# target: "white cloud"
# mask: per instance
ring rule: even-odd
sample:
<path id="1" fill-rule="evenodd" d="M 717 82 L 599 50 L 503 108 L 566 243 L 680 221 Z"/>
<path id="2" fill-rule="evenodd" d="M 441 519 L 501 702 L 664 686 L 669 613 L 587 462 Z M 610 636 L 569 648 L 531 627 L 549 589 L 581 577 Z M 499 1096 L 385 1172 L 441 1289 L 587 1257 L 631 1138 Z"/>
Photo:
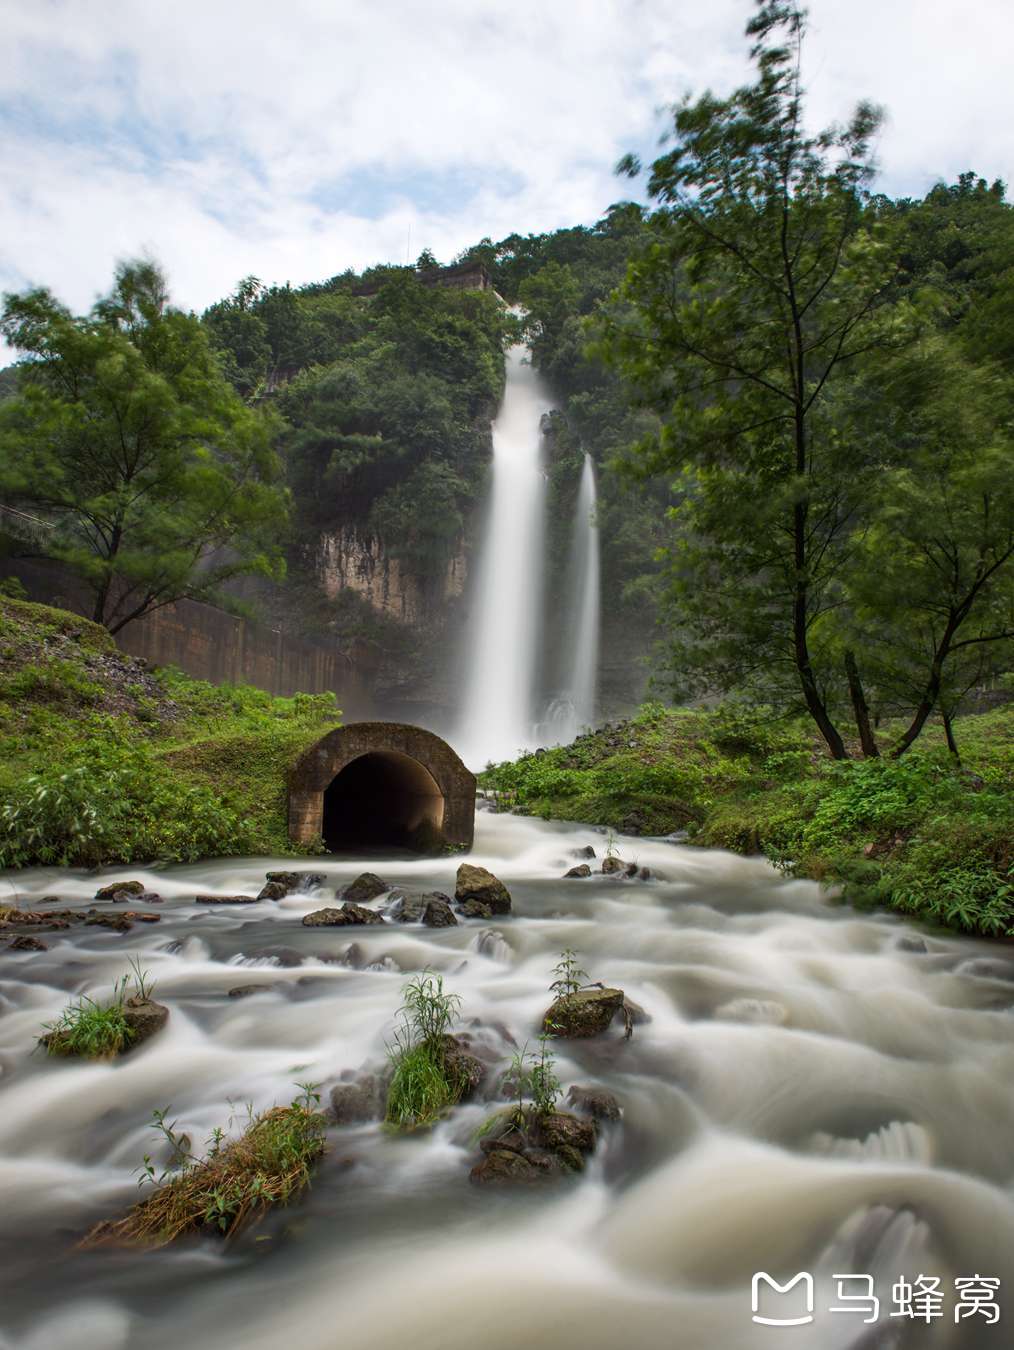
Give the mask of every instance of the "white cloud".
<path id="1" fill-rule="evenodd" d="M 413 257 L 425 244 L 446 259 L 475 239 L 593 220 L 630 188 L 612 177 L 612 164 L 629 147 L 651 151 L 659 128 L 654 109 L 693 88 L 728 89 L 746 73 L 744 0 L 432 0 L 243 0 L 177 0 L 171 7 L 128 0 L 0 0 L 6 36 L 0 55 L 3 196 L 0 200 L 0 287 L 45 283 L 70 304 L 83 309 L 108 283 L 115 258 L 147 250 L 165 264 L 178 302 L 201 309 L 251 271 L 269 281 L 305 281 L 381 260 L 404 260 L 409 228 Z M 822 121 L 843 116 L 862 94 L 890 105 L 880 153 L 887 190 L 916 191 L 971 166 L 992 178 L 1014 169 L 1014 136 L 1005 63 L 1014 38 L 1014 11 L 1007 0 L 890 0 L 814 0 L 808 76 L 813 114 Z"/>

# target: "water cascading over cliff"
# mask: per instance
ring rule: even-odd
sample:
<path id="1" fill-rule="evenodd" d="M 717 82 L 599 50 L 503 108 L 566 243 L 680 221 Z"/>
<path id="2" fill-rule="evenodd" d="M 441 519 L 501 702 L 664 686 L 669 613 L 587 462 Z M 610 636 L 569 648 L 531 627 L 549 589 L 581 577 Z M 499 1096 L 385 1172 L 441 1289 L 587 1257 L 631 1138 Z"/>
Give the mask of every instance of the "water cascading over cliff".
<path id="1" fill-rule="evenodd" d="M 597 499 L 594 463 L 586 453 L 576 505 L 565 593 L 567 608 L 560 621 L 565 637 L 560 653 L 557 690 L 548 707 L 539 729 L 539 740 L 549 744 L 568 742 L 594 722 L 596 709 L 600 612 L 600 573 L 599 534 L 596 516 Z"/>
<path id="2" fill-rule="evenodd" d="M 527 349 L 519 344 L 507 354 L 505 397 L 493 426 L 492 492 L 473 591 L 472 615 L 465 658 L 464 698 L 455 746 L 469 767 L 483 767 L 487 761 L 511 758 L 520 750 L 531 748 L 535 739 L 534 689 L 540 627 L 540 603 L 544 547 L 546 482 L 540 461 L 542 416 L 551 408 L 550 398 L 527 358 Z"/>

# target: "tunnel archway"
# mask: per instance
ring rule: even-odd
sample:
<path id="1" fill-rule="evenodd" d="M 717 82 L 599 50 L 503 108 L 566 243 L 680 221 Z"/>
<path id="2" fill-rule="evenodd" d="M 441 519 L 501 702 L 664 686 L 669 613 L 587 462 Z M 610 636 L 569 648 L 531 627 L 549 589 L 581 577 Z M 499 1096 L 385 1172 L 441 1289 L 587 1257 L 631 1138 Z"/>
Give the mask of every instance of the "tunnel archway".
<path id="1" fill-rule="evenodd" d="M 425 852 L 446 843 L 470 848 L 474 830 L 475 779 L 449 745 L 434 734 L 404 723 L 355 723 L 329 733 L 303 754 L 291 772 L 289 787 L 289 833 L 294 842 L 306 843 L 319 836 L 331 852 L 391 846 Z"/>

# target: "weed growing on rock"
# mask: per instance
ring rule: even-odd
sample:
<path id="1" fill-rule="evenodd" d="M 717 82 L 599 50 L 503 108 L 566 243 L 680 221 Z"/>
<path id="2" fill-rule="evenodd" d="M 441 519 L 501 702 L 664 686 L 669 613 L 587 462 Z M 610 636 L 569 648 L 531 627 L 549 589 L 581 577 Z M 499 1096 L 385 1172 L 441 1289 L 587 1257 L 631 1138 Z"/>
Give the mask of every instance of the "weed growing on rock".
<path id="1" fill-rule="evenodd" d="M 403 1002 L 399 1011 L 402 1021 L 387 1051 L 394 1071 L 388 1091 L 385 1119 L 388 1124 L 400 1129 L 411 1129 L 432 1124 L 443 1112 L 457 1101 L 462 1089 L 461 1083 L 449 1075 L 445 1067 L 445 1047 L 444 1038 L 460 1011 L 461 997 L 444 992 L 442 976 L 424 973 L 409 981 L 403 992 Z"/>
<path id="2" fill-rule="evenodd" d="M 588 979 L 588 973 L 578 966 L 576 953 L 568 947 L 561 955 L 561 959 L 553 969 L 553 973 L 557 978 L 549 986 L 551 992 L 558 998 L 577 992 Z"/>
<path id="3" fill-rule="evenodd" d="M 225 1132 L 219 1128 L 213 1131 L 206 1156 L 202 1160 L 191 1155 L 189 1137 L 176 1133 L 176 1122 L 166 1123 L 169 1107 L 154 1113 L 153 1126 L 174 1150 L 168 1167 L 157 1180 L 149 1155 L 145 1157 L 139 1184 L 156 1183 L 156 1191 L 131 1209 L 121 1220 L 100 1222 L 84 1239 L 82 1246 L 114 1244 L 162 1246 L 187 1233 L 214 1232 L 229 1238 L 258 1219 L 271 1207 L 291 1201 L 309 1185 L 312 1165 L 323 1151 L 325 1123 L 316 1084 L 297 1084 L 303 1091 L 286 1107 L 274 1107 L 256 1116 L 248 1107 L 248 1123 L 241 1136 L 225 1143 Z"/>
<path id="4" fill-rule="evenodd" d="M 65 1057 L 74 1056 L 96 1059 L 116 1056 L 129 1047 L 137 1037 L 137 1032 L 128 1019 L 124 1008 L 129 986 L 133 985 L 133 997 L 149 1000 L 154 987 L 147 971 L 142 971 L 136 957 L 130 960 L 131 974 L 122 976 L 115 986 L 111 1001 L 103 1005 L 84 994 L 70 1004 L 57 1019 L 43 1025 L 47 1033 L 39 1040 L 50 1055 Z"/>

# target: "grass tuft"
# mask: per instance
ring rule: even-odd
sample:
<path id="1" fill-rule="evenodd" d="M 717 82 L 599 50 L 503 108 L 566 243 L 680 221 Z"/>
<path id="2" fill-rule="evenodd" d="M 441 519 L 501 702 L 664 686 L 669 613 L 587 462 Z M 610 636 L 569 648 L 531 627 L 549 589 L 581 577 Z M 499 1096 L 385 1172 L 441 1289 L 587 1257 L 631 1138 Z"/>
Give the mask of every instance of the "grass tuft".
<path id="1" fill-rule="evenodd" d="M 157 1186 L 156 1190 L 119 1220 L 101 1222 L 82 1241 L 84 1248 L 110 1244 L 161 1247 L 186 1234 L 211 1233 L 230 1238 L 259 1219 L 273 1206 L 284 1205 L 298 1196 L 310 1182 L 312 1165 L 323 1153 L 325 1121 L 318 1109 L 319 1095 L 306 1091 L 286 1107 L 274 1107 L 251 1119 L 240 1137 L 223 1144 L 221 1130 L 213 1134 L 208 1155 L 199 1160 L 180 1150 L 177 1173 Z M 155 1126 L 164 1134 L 164 1112 L 156 1112 Z M 149 1164 L 142 1181 L 152 1176 Z"/>

